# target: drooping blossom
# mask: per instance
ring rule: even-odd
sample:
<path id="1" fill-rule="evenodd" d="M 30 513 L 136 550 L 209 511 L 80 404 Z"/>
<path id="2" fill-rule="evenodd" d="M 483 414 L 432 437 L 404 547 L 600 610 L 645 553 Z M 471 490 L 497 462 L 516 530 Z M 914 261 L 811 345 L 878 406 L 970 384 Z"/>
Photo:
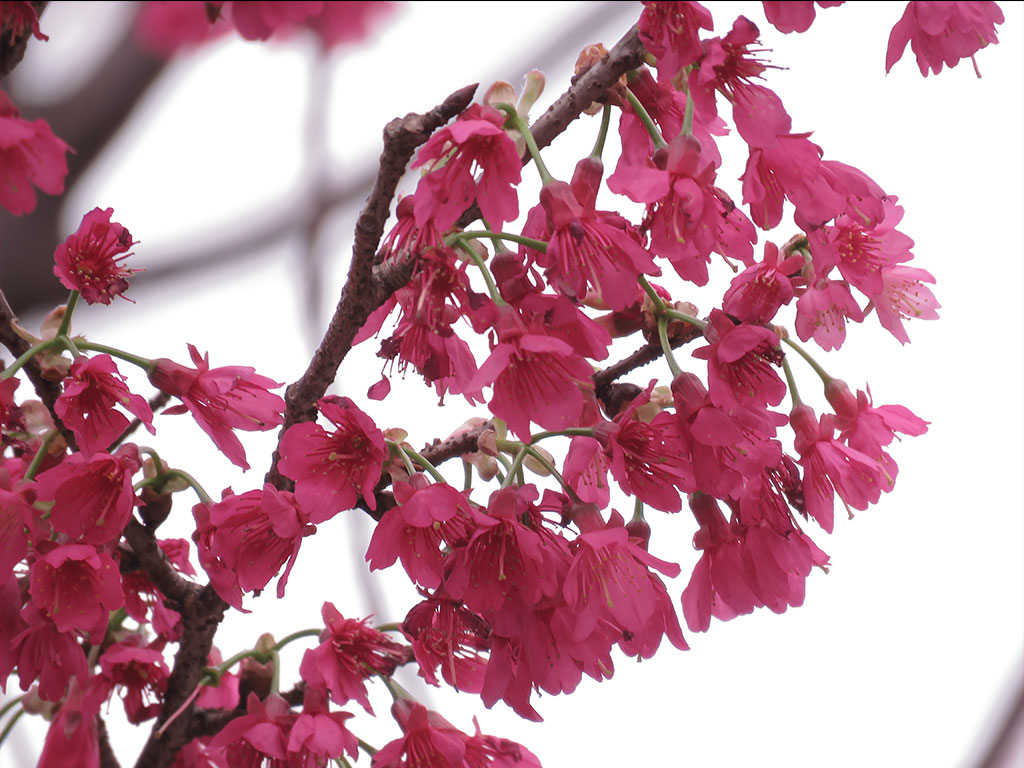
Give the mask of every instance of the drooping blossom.
<path id="1" fill-rule="evenodd" d="M 218 18 L 211 19 L 209 10 L 212 4 L 196 2 L 189 0 L 169 0 L 164 2 L 146 2 L 141 5 L 135 18 L 134 31 L 136 42 L 150 54 L 168 58 L 180 50 L 201 45 L 229 32 L 231 28 L 229 24 L 221 22 L 214 23 Z"/>
<path id="2" fill-rule="evenodd" d="M 815 2 L 811 0 L 791 0 L 787 2 L 776 2 L 766 1 L 762 3 L 766 18 L 777 30 L 785 34 L 793 32 L 801 33 L 807 31 L 815 19 Z M 824 8 L 836 7 L 843 4 L 842 0 L 818 0 L 817 5 Z"/>
<path id="3" fill-rule="evenodd" d="M 373 713 L 366 691 L 366 679 L 376 674 L 390 676 L 403 658 L 402 646 L 389 638 L 386 634 L 369 626 L 368 619 L 357 620 L 344 618 L 331 602 L 325 602 L 321 610 L 325 628 L 320 636 L 321 641 L 318 646 L 305 652 L 300 667 L 300 675 L 307 685 L 329 690 L 334 702 L 340 706 L 351 700 L 360 703 L 368 713 Z"/>
<path id="4" fill-rule="evenodd" d="M 812 338 L 823 349 L 827 351 L 839 348 L 845 340 L 845 327 L 847 319 L 860 323 L 864 318 L 860 307 L 844 281 L 830 280 L 820 280 L 814 285 L 807 287 L 796 303 L 797 312 L 795 325 L 799 339 L 806 341 Z"/>
<path id="5" fill-rule="evenodd" d="M 80 291 L 85 302 L 109 305 L 114 297 L 123 294 L 128 287 L 128 278 L 139 270 L 125 267 L 119 263 L 131 255 L 128 250 L 136 243 L 127 229 L 118 223 L 110 220 L 114 210 L 95 208 L 84 216 L 78 229 L 58 246 L 54 254 L 54 273 L 67 289 Z"/>
<path id="6" fill-rule="evenodd" d="M 927 77 L 929 70 L 936 75 L 941 72 L 943 64 L 953 68 L 961 59 L 970 58 L 978 71 L 973 55 L 979 50 L 998 41 L 995 26 L 1004 22 L 1003 13 L 996 2 L 909 2 L 903 15 L 891 31 L 886 56 L 886 73 L 902 57 L 909 41 L 922 75 Z"/>
<path id="7" fill-rule="evenodd" d="M 226 12 L 241 36 L 247 40 L 267 40 L 279 30 L 285 31 L 321 12 L 324 3 L 318 0 L 257 0 L 248 2 L 228 2 L 224 4 Z"/>
<path id="8" fill-rule="evenodd" d="M 80 768 L 100 768 L 99 721 L 100 707 L 107 697 L 109 691 L 102 677 L 98 676 L 80 684 L 76 679 L 71 681 L 68 694 L 50 724 L 36 768 L 66 768 L 70 765 Z"/>
<path id="9" fill-rule="evenodd" d="M 799 462 L 804 469 L 803 495 L 807 511 L 827 533 L 832 533 L 834 494 L 839 496 L 844 505 L 862 510 L 877 502 L 881 492 L 891 487 L 891 480 L 887 480 L 881 467 L 869 456 L 845 445 L 834 438 L 834 417 L 828 413 L 818 419 L 811 408 L 801 403 L 794 407 L 789 420 L 795 432 L 795 447 L 801 456 Z"/>
<path id="10" fill-rule="evenodd" d="M 542 238 L 548 241 L 546 252 L 536 254 L 537 263 L 544 268 L 549 284 L 564 294 L 581 302 L 586 298 L 590 288 L 612 310 L 623 310 L 636 303 L 638 295 L 637 279 L 640 274 L 657 275 L 661 273 L 649 253 L 625 231 L 594 207 L 603 169 L 600 160 L 586 157 L 577 164 L 571 184 L 555 180 L 545 184 L 540 193 L 540 204 L 548 219 Z"/>
<path id="11" fill-rule="evenodd" d="M 785 257 L 775 244 L 766 241 L 762 261 L 748 267 L 734 278 L 723 297 L 723 311 L 744 323 L 762 324 L 771 322 L 778 310 L 792 300 L 795 286 L 799 281 L 799 273 L 805 261 L 800 254 L 791 254 Z"/>
<path id="12" fill-rule="evenodd" d="M 646 49 L 656 58 L 659 81 L 670 80 L 683 68 L 694 62 L 701 55 L 700 29 L 713 30 L 712 14 L 698 2 L 660 2 L 644 1 L 644 9 L 638 23 L 638 29 L 641 41 Z"/>
<path id="13" fill-rule="evenodd" d="M 13 492 L 0 487 L 0 581 L 4 580 L 26 556 L 34 539 L 45 537 L 46 531 L 37 513 L 22 494 Z"/>
<path id="14" fill-rule="evenodd" d="M 211 438 L 220 451 L 233 463 L 245 469 L 249 469 L 244 450 L 233 430 L 262 431 L 273 429 L 283 422 L 284 400 L 267 390 L 283 385 L 256 373 L 253 368 L 244 366 L 210 368 L 208 355 L 201 356 L 193 345 L 189 344 L 188 349 L 195 368 L 188 368 L 165 358 L 157 359 L 149 377 L 154 386 L 167 394 L 181 398 L 183 405 L 165 409 L 164 414 L 179 414 L 189 411 L 197 423 Z"/>
<path id="15" fill-rule="evenodd" d="M 593 392 L 592 368 L 585 358 L 571 344 L 548 333 L 541 322 L 527 326 L 518 314 L 506 307 L 500 312 L 495 329 L 497 338 L 490 355 L 467 386 L 470 390 L 493 385 L 493 394 L 488 405 L 493 414 L 505 420 L 516 435 L 525 438 L 530 435 L 530 422 L 555 430 L 584 425 L 596 418 L 596 403 Z"/>
<path id="16" fill-rule="evenodd" d="M 779 405 L 786 393 L 786 386 L 774 368 L 781 363 L 782 355 L 778 336 L 768 328 L 749 324 L 737 324 L 721 311 L 716 309 L 711 312 L 704 334 L 710 344 L 695 351 L 693 356 L 708 361 L 708 388 L 713 404 L 732 414 L 742 408 L 761 409 L 768 405 Z"/>
<path id="17" fill-rule="evenodd" d="M 20 118 L 20 112 L 5 92 L 0 89 L 0 205 L 13 214 L 18 216 L 32 211 L 36 204 L 35 186 L 47 194 L 56 195 L 63 193 L 65 178 L 68 172 L 66 154 L 70 148 L 61 140 L 55 136 L 45 120 L 41 119 L 29 122 Z"/>
<path id="18" fill-rule="evenodd" d="M 354 716 L 349 712 L 329 711 L 326 691 L 316 687 L 306 686 L 303 697 L 303 709 L 293 724 L 288 736 L 287 749 L 290 764 L 299 768 L 318 768 L 327 764 L 328 760 L 341 759 L 346 752 L 355 760 L 359 750 L 358 738 L 346 727 L 345 721 Z"/>
<path id="19" fill-rule="evenodd" d="M 397 505 L 388 510 L 377 524 L 367 548 L 366 558 L 371 570 L 387 568 L 399 558 L 411 581 L 433 590 L 440 584 L 445 557 L 442 548 L 453 546 L 466 538 L 473 527 L 470 522 L 470 505 L 465 495 L 446 483 L 428 485 L 421 475 L 416 475 L 410 483 L 396 482 L 394 488 Z"/>
<path id="20" fill-rule="evenodd" d="M 218 594 L 232 606 L 241 609 L 241 593 L 263 589 L 284 565 L 277 587 L 277 597 L 283 597 L 289 574 L 295 562 L 303 538 L 317 531 L 291 493 L 278 490 L 268 482 L 261 490 L 254 490 L 238 495 L 226 491 L 222 500 L 209 506 L 201 503 L 192 508 L 197 524 L 196 536 L 201 562 Z"/>
<path id="21" fill-rule="evenodd" d="M 482 688 L 486 664 L 485 654 L 490 648 L 491 628 L 483 618 L 466 608 L 461 602 L 446 597 L 442 589 L 411 608 L 402 625 L 403 632 L 410 641 L 420 675 L 430 684 L 439 685 L 436 673 L 438 668 L 443 679 L 456 690 L 478 694 Z"/>
<path id="22" fill-rule="evenodd" d="M 160 711 L 162 695 L 166 689 L 169 672 L 162 653 L 154 647 L 140 647 L 134 644 L 123 642 L 110 645 L 99 659 L 102 673 L 112 687 L 121 689 L 123 702 L 128 722 L 138 724 L 156 716 Z"/>
<path id="23" fill-rule="evenodd" d="M 415 220 L 418 227 L 424 227 L 429 219 L 437 231 L 443 232 L 449 229 L 463 212 L 476 201 L 484 218 L 495 228 L 518 217 L 518 202 L 515 187 L 521 180 L 521 163 L 513 141 L 502 129 L 505 119 L 502 113 L 489 106 L 474 103 L 454 123 L 436 132 L 420 150 L 412 168 L 425 167 L 430 171 L 421 178 L 415 194 Z M 474 177 L 474 170 L 480 170 L 478 177 Z"/>
<path id="24" fill-rule="evenodd" d="M 210 741 L 207 751 L 221 760 L 224 765 L 252 768 L 264 765 L 282 768 L 288 764 L 288 746 L 291 729 L 298 717 L 280 695 L 273 693 L 261 701 L 256 693 L 250 692 L 247 701 L 246 714 L 232 720 Z"/>
<path id="25" fill-rule="evenodd" d="M 649 421 L 638 417 L 637 410 L 648 403 L 655 381 L 646 390 L 632 400 L 628 406 L 615 417 L 613 422 L 604 422 L 595 427 L 595 436 L 604 448 L 606 462 L 613 476 L 624 492 L 657 509 L 667 512 L 678 512 L 682 506 L 677 490 L 694 491 L 692 468 L 686 460 L 684 447 L 677 439 L 672 426 L 676 418 L 670 413 L 660 413 Z"/>
<path id="26" fill-rule="evenodd" d="M 721 217 L 713 186 L 716 173 L 713 159 L 702 153 L 702 142 L 692 136 L 681 134 L 669 143 L 667 150 L 655 155 L 655 167 L 621 166 L 609 180 L 609 189 L 648 205 L 647 218 L 650 223 L 652 252 L 670 260 L 681 277 L 698 285 L 705 285 L 708 279 L 707 266 L 710 254 L 716 246 Z"/>
<path id="27" fill-rule="evenodd" d="M 313 523 L 323 522 L 342 510 L 354 508 L 361 497 L 371 509 L 377 509 L 373 490 L 380 477 L 388 451 L 383 435 L 371 419 L 348 398 L 331 395 L 318 400 L 318 409 L 336 428 L 329 432 L 314 422 L 303 422 L 290 427 L 281 439 L 279 470 L 295 481 L 295 495 Z"/>
<path id="28" fill-rule="evenodd" d="M 923 283 L 934 283 L 935 279 L 927 270 L 900 265 L 881 270 L 882 284 L 881 294 L 873 299 L 872 305 L 882 326 L 902 343 L 906 345 L 910 340 L 903 325 L 903 319 L 938 319 L 937 309 L 941 306 L 930 289 Z"/>
<path id="29" fill-rule="evenodd" d="M 696 107 L 709 117 L 717 115 L 716 92 L 724 94 L 732 104 L 734 121 L 741 136 L 751 147 L 772 147 L 776 142 L 777 136 L 790 133 L 791 120 L 778 96 L 765 86 L 751 82 L 755 79 L 763 79 L 762 74 L 769 66 L 755 55 L 763 50 L 751 47 L 759 43 L 759 29 L 745 16 L 739 16 L 724 38 L 717 38 L 703 42 L 703 55 L 698 66 L 693 69 L 688 78 L 689 88 Z"/>
<path id="30" fill-rule="evenodd" d="M 582 640 L 590 636 L 600 623 L 610 623 L 630 641 L 640 635 L 644 635 L 657 613 L 656 627 L 665 629 L 669 640 L 680 650 L 687 650 L 671 603 L 659 599 L 664 586 L 651 570 L 656 570 L 671 578 L 679 575 L 679 566 L 654 557 L 631 540 L 620 515 L 614 511 L 606 524 L 595 511 L 590 517 L 578 517 L 574 520 L 581 526 L 582 534 L 572 543 L 573 558 L 564 580 L 563 593 L 567 606 L 575 616 L 573 639 Z M 661 636 L 660 631 L 644 650 L 648 658 L 658 646 Z"/>
<path id="31" fill-rule="evenodd" d="M 43 614 L 51 618 L 59 631 L 66 632 L 78 629 L 88 634 L 93 643 L 99 643 L 106 631 L 109 613 L 123 606 L 124 601 L 117 565 L 109 554 L 87 544 L 58 544 L 44 542 L 38 545 L 38 555 L 31 567 L 29 589 L 33 602 Z"/>
<path id="32" fill-rule="evenodd" d="M 80 448 L 87 454 L 105 450 L 125 429 L 131 421 L 115 406 L 120 406 L 140 420 L 152 434 L 156 431 L 152 428 L 153 412 L 143 397 L 130 392 L 110 355 L 99 355 L 90 358 L 79 358 L 72 364 L 69 376 L 65 381 L 63 393 L 57 398 L 54 409 L 60 419 L 74 434 Z"/>
<path id="33" fill-rule="evenodd" d="M 330 49 L 341 45 L 363 41 L 370 35 L 372 26 L 396 10 L 396 4 L 385 0 L 351 0 L 347 2 L 324 2 L 322 12 L 317 16 L 307 20 L 307 24 L 317 35 L 324 47 Z"/>
<path id="34" fill-rule="evenodd" d="M 57 703 L 64 697 L 71 678 L 77 678 L 83 684 L 89 677 L 89 667 L 84 650 L 73 631 L 61 632 L 40 607 L 30 601 L 22 607 L 18 618 L 19 624 L 11 627 L 15 632 L 11 640 L 11 659 L 17 670 L 20 688 L 27 692 L 35 682 L 40 699 Z"/>
<path id="35" fill-rule="evenodd" d="M 88 456 L 78 452 L 67 457 L 58 465 L 40 474 L 37 479 L 37 494 L 39 499 L 53 501 L 49 520 L 53 528 L 79 543 L 102 545 L 116 541 L 127 523 L 138 500 L 133 490 L 132 477 L 142 464 L 137 449 L 134 445 L 122 446 L 115 455 L 99 453 Z"/>

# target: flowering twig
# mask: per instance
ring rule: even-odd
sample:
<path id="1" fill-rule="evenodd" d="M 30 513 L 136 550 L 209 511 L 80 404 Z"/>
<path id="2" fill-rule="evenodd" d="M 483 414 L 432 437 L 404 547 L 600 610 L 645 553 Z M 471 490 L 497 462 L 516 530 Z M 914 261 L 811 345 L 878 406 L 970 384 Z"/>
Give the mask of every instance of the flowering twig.
<path id="1" fill-rule="evenodd" d="M 372 312 L 391 295 L 386 288 L 383 292 L 373 269 L 376 253 L 397 185 L 415 149 L 426 141 L 435 130 L 467 107 L 476 91 L 476 84 L 455 91 L 441 104 L 425 114 L 412 113 L 389 122 L 384 131 L 384 145 L 378 173 L 366 204 L 356 222 L 352 259 L 347 279 L 333 317 L 306 371 L 300 379 L 288 387 L 285 395 L 286 407 L 282 435 L 291 425 L 315 419 L 315 402 L 326 393 L 357 332 Z M 265 480 L 283 488 L 287 483 L 277 471 L 278 452 Z"/>

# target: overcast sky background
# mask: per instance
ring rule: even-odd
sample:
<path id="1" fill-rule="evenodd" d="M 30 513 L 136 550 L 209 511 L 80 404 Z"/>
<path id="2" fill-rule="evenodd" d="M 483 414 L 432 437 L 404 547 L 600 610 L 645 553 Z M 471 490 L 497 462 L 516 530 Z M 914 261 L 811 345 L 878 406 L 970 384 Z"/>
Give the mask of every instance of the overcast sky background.
<path id="1" fill-rule="evenodd" d="M 852 329 L 841 351 L 815 356 L 855 388 L 870 383 L 876 404 L 901 403 L 932 424 L 929 433 L 894 446 L 900 473 L 895 491 L 851 522 L 838 510 L 835 534 L 808 531 L 834 565 L 808 578 L 806 605 L 780 616 L 763 610 L 696 634 L 685 631 L 691 652 L 667 648 L 642 665 L 618 655 L 614 679 L 598 684 L 586 677 L 574 695 L 539 699 L 544 725 L 521 721 L 502 704 L 486 711 L 478 698 L 432 689 L 424 696 L 455 725 L 471 733 L 474 713 L 484 732 L 518 740 L 538 755 L 546 768 L 587 764 L 859 766 L 971 766 L 1022 670 L 1024 604 L 1022 500 L 1022 209 L 1024 58 L 1021 3 L 1005 3 L 999 43 L 976 56 L 983 78 L 977 80 L 969 62 L 925 80 L 909 51 L 886 78 L 883 64 L 889 31 L 902 12 L 902 3 L 860 3 L 822 11 L 807 34 L 782 36 L 766 23 L 759 3 L 709 3 L 720 35 L 741 12 L 758 24 L 773 64 L 766 83 L 780 95 L 798 132 L 812 130 L 826 157 L 857 166 L 898 198 L 907 212 L 900 229 L 916 241 L 914 265 L 935 274 L 941 321 L 908 323 L 912 344 L 903 347 L 872 319 Z M 304 199 L 304 122 L 310 98 L 326 98 L 308 83 L 316 59 L 310 39 L 255 45 L 228 37 L 172 64 L 118 141 L 69 197 L 67 231 L 93 206 L 110 207 L 138 241 L 133 267 L 158 265 Z M 410 3 L 384 24 L 373 45 L 332 58 L 326 174 L 335 179 L 376 161 L 383 124 L 398 114 L 429 109 L 457 87 L 497 74 L 518 86 L 537 40 L 573 25 L 588 3 Z M 140 282 L 127 293 L 138 303 L 78 310 L 76 331 L 143 355 L 187 361 L 186 342 L 208 351 L 213 366 L 243 364 L 283 382 L 300 376 L 314 343 L 305 332 L 297 240 L 255 252 L 251 259 L 158 284 Z M 330 599 L 344 615 L 400 622 L 415 596 L 401 573 L 366 578 L 361 560 L 372 522 L 354 512 L 338 516 L 305 541 L 283 602 L 269 588 L 245 617 L 233 613 L 216 639 L 225 656 L 251 645 L 259 634 L 320 626 L 319 605 Z M 413 373 L 381 404 L 364 399 L 380 370 L 372 341 L 347 359 L 334 392 L 354 398 L 382 427 L 402 426 L 414 447 L 450 433 L 466 415 L 455 397 L 442 409 Z M 32 43 L 21 72 L 25 89 L 70 87 L 98 27 L 116 23 L 119 11 L 101 3 L 52 3 L 42 20 L 49 43 Z M 260 486 L 275 434 L 244 436 L 253 471 L 236 472 L 187 417 L 158 417 L 153 444 L 169 462 L 193 473 L 215 497 L 228 484 L 239 492 Z M 686 513 L 656 523 L 651 553 L 680 563 L 684 573 L 668 587 L 676 601 L 698 556 L 689 543 L 696 526 Z M 334 306 L 347 266 L 355 208 L 332 216 L 322 245 L 328 259 L 321 292 L 327 314 Z M 564 179 L 592 145 L 597 120 L 579 121 L 544 154 L 553 173 Z M 24 718 L 0 756 L 4 765 L 30 765 L 45 732 L 37 719 Z M 372 694 L 379 722 L 363 720 L 353 730 L 378 747 L 396 736 L 384 690 Z M 610 47 L 639 15 L 639 4 L 612 3 L 602 40 Z M 578 46 L 553 68 L 535 118 L 567 85 Z M 130 766 L 149 726 L 132 733 L 115 730 L 114 751 Z M 744 156 L 731 156 L 719 174 L 719 183 L 739 201 Z M 185 495 L 162 535 L 190 536 L 192 498 Z M 801 392 L 819 411 L 824 404 L 811 371 L 799 365 Z M 283 687 L 292 683 L 304 646 L 285 649 Z M 732 274 L 718 261 L 711 284 L 719 297 Z M 791 222 L 763 237 L 781 244 L 793 233 Z M 713 293 L 693 294 L 702 314 L 712 309 Z M 631 380 L 668 373 L 652 365 Z M 538 188 L 531 166 L 523 190 Z"/>

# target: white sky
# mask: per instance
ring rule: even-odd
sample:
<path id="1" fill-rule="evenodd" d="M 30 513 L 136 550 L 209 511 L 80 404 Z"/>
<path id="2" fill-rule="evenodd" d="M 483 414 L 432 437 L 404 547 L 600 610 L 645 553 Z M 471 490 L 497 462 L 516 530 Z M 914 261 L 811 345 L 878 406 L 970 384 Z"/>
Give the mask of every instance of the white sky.
<path id="1" fill-rule="evenodd" d="M 870 382 L 876 403 L 901 403 L 932 423 L 928 434 L 895 447 L 900 474 L 895 491 L 851 522 L 838 512 L 835 534 L 810 534 L 832 559 L 832 572 L 809 577 L 806 604 L 779 617 L 765 610 L 686 637 L 693 650 L 682 654 L 669 647 L 643 665 L 619 656 L 615 677 L 599 685 L 586 678 L 574 696 L 539 699 L 544 725 L 522 722 L 501 704 L 488 712 L 477 698 L 431 690 L 429 703 L 467 732 L 476 713 L 484 732 L 519 740 L 549 767 L 593 764 L 854 766 L 881 765 L 969 766 L 1012 680 L 1020 680 L 1024 617 L 1022 461 L 1022 156 L 1024 77 L 1021 4 L 1005 2 L 1000 44 L 979 52 L 980 81 L 968 63 L 923 80 L 909 50 L 887 78 L 884 73 L 885 45 L 903 4 L 859 3 L 823 11 L 806 34 L 783 36 L 766 24 L 759 3 L 708 3 L 721 35 L 742 12 L 759 25 L 772 62 L 790 69 L 769 72 L 767 85 L 779 92 L 797 131 L 812 130 L 827 159 L 839 159 L 868 173 L 907 209 L 900 229 L 916 240 L 914 265 L 936 275 L 941 321 L 908 324 L 912 344 L 903 347 L 872 320 L 852 329 L 842 351 L 815 356 L 854 387 Z M 71 197 L 69 228 L 94 205 L 109 206 L 139 241 L 133 266 L 144 266 L 215 232 L 301 198 L 302 137 L 313 49 L 301 37 L 281 45 L 258 45 L 226 40 L 173 64 L 122 138 Z M 331 92 L 329 133 L 335 176 L 376 160 L 383 124 L 395 115 L 428 109 L 448 93 L 505 65 L 513 85 L 529 67 L 532 40 L 572 22 L 582 3 L 414 3 L 395 16 L 375 46 L 338 59 Z M 136 303 L 82 312 L 75 327 L 94 339 L 153 357 L 186 358 L 186 341 L 210 351 L 212 365 L 247 364 L 280 381 L 298 377 L 311 351 L 303 333 L 293 242 L 191 280 L 129 290 Z M 232 617 L 217 640 L 226 656 L 252 643 L 260 632 L 319 626 L 319 604 L 329 599 L 348 617 L 378 610 L 381 620 L 401 621 L 413 593 L 400 573 L 374 580 L 387 599 L 374 607 L 361 599 L 360 558 L 370 521 L 352 514 L 323 525 L 304 545 L 282 603 L 268 589 L 249 617 Z M 464 417 L 455 399 L 443 409 L 413 374 L 382 404 L 365 402 L 364 392 L 381 370 L 371 342 L 342 368 L 341 387 L 384 427 L 403 426 L 415 446 L 451 431 Z M 272 434 L 245 439 L 253 471 L 235 472 L 188 419 L 163 417 L 152 442 L 169 461 L 195 474 L 214 495 L 230 483 L 239 492 L 260 486 Z M 23 67 L 40 89 L 68 77 L 64 49 L 79 50 L 94 31 L 74 14 L 102 23 L 94 4 L 52 4 L 42 22 L 51 42 L 34 45 Z M 686 513 L 656 524 L 652 552 L 684 567 L 669 591 L 677 599 L 698 556 L 689 544 L 695 525 Z M 324 306 L 333 307 L 345 272 L 354 211 L 332 220 Z M 587 121 L 558 141 L 548 166 L 562 179 L 591 147 L 597 122 Z M 381 721 L 353 727 L 377 747 L 395 737 L 384 692 L 373 699 Z M 0 753 L 15 766 L 41 745 L 42 729 L 24 721 L 17 729 L 25 741 Z M 576 51 L 567 51 L 561 70 L 549 72 L 545 106 L 565 88 Z M 718 182 L 738 200 L 743 157 L 726 161 Z M 165 535 L 190 535 L 190 498 L 181 500 Z M 620 3 L 609 5 L 608 47 L 629 27 Z M 114 737 L 122 764 L 131 765 L 140 734 Z M 820 409 L 814 376 L 798 367 L 801 393 Z M 719 296 L 731 275 L 718 261 L 711 278 Z M 294 645 L 283 653 L 294 672 L 304 646 Z M 781 244 L 793 233 L 785 225 L 768 238 Z M 637 380 L 668 372 L 651 365 Z M 696 301 L 706 313 L 714 295 Z"/>

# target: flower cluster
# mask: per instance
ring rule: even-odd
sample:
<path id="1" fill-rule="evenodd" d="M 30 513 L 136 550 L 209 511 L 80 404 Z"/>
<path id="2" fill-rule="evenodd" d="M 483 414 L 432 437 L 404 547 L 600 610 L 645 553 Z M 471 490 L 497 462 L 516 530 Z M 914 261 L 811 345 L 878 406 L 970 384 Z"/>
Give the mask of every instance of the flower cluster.
<path id="1" fill-rule="evenodd" d="M 864 172 L 825 155 L 767 85 L 772 68 L 755 22 L 741 16 L 718 38 L 709 11 L 697 2 L 644 2 L 638 26 L 644 62 L 573 114 L 603 112 L 593 151 L 579 159 L 568 182 L 549 172 L 527 117 L 541 78 L 533 76 L 519 101 L 506 83 L 417 143 L 418 186 L 395 205 L 395 222 L 362 282 L 346 287 L 345 305 L 313 363 L 378 335 L 393 314 L 394 329 L 379 345 L 385 368 L 368 399 L 387 399 L 390 376 L 413 367 L 440 398 L 459 394 L 482 412 L 445 439 L 416 452 L 400 426 L 381 427 L 357 400 L 316 390 L 312 373 L 289 389 L 247 366 L 216 367 L 189 343 L 190 364 L 147 358 L 70 334 L 76 303 L 110 304 L 138 270 L 123 266 L 136 242 L 110 209 L 93 209 L 54 253 L 54 274 L 72 295 L 0 375 L 0 688 L 15 674 L 25 703 L 53 716 L 39 765 L 56 765 L 73 750 L 85 766 L 99 764 L 103 703 L 118 695 L 130 724 L 159 719 L 151 745 L 172 744 L 178 766 L 321 766 L 367 749 L 354 724 L 372 712 L 370 686 L 383 681 L 401 734 L 373 754 L 373 767 L 536 768 L 537 756 L 512 741 L 460 730 L 415 700 L 392 679 L 400 665 L 414 665 L 427 684 L 445 684 L 537 721 L 536 693 L 571 694 L 584 678 L 610 679 L 618 654 L 645 660 L 667 645 L 686 650 L 680 617 L 693 633 L 763 607 L 779 614 L 803 603 L 810 573 L 831 563 L 811 537 L 836 528 L 836 507 L 865 511 L 893 489 L 900 470 L 890 451 L 898 435 L 924 435 L 929 424 L 902 405 L 875 405 L 870 389 L 852 391 L 794 338 L 832 352 L 871 315 L 902 344 L 909 341 L 905 321 L 938 317 L 929 272 L 911 265 L 913 241 L 900 230 L 904 209 Z M 364 550 L 369 570 L 400 566 L 420 597 L 399 622 L 347 619 L 331 601 L 321 607 L 322 626 L 261 640 L 224 660 L 211 639 L 226 610 L 247 611 L 275 577 L 280 598 L 307 538 L 358 508 L 375 521 Z M 278 449 L 262 484 L 213 500 L 194 476 L 129 438 L 140 425 L 156 435 L 159 415 L 188 414 L 231 464 L 251 468 L 239 432 L 280 430 Z M 204 30 L 222 14 L 248 40 L 307 23 L 320 31 L 325 46 L 361 34 L 372 3 L 150 3 L 139 21 L 145 35 L 168 14 L 183 14 L 177 42 L 198 38 L 193 16 L 202 11 Z M 911 3 L 890 37 L 889 68 L 910 41 L 922 69 L 937 72 L 993 42 L 1002 16 L 995 3 Z M 35 191 L 62 192 L 67 147 L 40 121 L 28 124 L 0 91 L 0 203 L 17 215 L 32 211 Z M 681 590 L 671 583 L 684 569 L 658 529 L 661 514 L 686 516 L 698 554 Z M 745 167 L 736 199 L 720 186 L 727 120 L 744 145 Z M 783 32 L 805 32 L 815 19 L 814 3 L 765 3 L 766 18 Z M 282 693 L 280 656 L 293 641 L 316 637 L 299 664 L 300 685 Z M 15 377 L 30 366 L 61 389 L 47 406 L 28 397 Z M 39 33 L 23 4 L 4 4 L 3 34 Z M 522 202 L 523 147 L 541 176 L 539 197 Z M 617 117 L 621 150 L 607 179 L 602 157 L 612 118 Z M 717 279 L 725 289 L 704 313 L 687 299 Z M 155 535 L 172 513 L 192 530 L 191 541 Z M 155 391 L 148 401 L 117 365 L 139 367 Z M 582 54 L 578 70 L 610 66 L 595 47 Z M 801 376 L 821 382 L 817 404 L 798 393 Z M 461 457 L 460 484 L 450 484 L 438 465 Z M 617 194 L 643 212 L 632 219 L 610 207 Z M 190 518 L 174 508 L 177 493 L 195 492 Z M 632 371 L 655 362 L 661 367 L 629 382 Z M 631 353 L 606 363 L 632 340 Z"/>

